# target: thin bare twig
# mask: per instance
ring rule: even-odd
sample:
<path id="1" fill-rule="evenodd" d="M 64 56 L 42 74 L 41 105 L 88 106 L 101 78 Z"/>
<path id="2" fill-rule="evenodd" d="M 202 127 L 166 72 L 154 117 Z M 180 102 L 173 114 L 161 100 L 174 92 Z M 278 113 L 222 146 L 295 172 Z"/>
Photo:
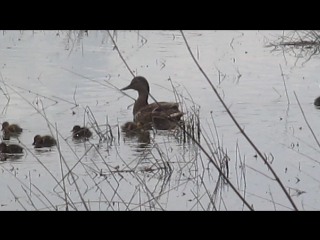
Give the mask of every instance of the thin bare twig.
<path id="1" fill-rule="evenodd" d="M 301 112 L 306 123 L 316 142 L 320 148 L 320 144 L 316 136 L 307 120 L 303 110 L 298 99 L 298 98 L 294 90 L 294 94 L 296 99 Z"/>
<path id="2" fill-rule="evenodd" d="M 254 149 L 264 162 L 272 173 L 290 202 L 295 210 L 298 210 L 290 195 L 277 175 L 265 157 L 261 152 L 251 140 L 241 127 L 232 114 L 229 109 L 226 105 L 211 81 L 203 70 L 194 56 L 182 30 L 181 29 L 181 33 L 187 48 L 192 58 L 199 69 L 201 73 L 202 73 L 220 101 L 230 117 L 240 131 L 241 133 L 249 143 Z M 243 198 L 233 186 L 231 185 L 239 197 Z M 246 206 L 251 210 L 253 210 L 253 208 L 249 205 L 250 206 Z M 225 179 L 228 181 L 226 177 Z"/>
<path id="3" fill-rule="evenodd" d="M 290 102 L 287 90 L 286 83 L 284 77 L 284 75 L 282 69 L 281 64 L 279 64 L 280 69 L 282 78 L 283 80 L 285 90 L 288 104 L 289 106 Z"/>
<path id="4" fill-rule="evenodd" d="M 133 72 L 130 68 L 120 52 L 116 43 L 114 39 L 109 30 L 107 30 L 108 33 L 114 45 L 114 46 L 118 53 L 120 57 L 126 66 L 129 71 L 134 78 L 135 76 Z"/>

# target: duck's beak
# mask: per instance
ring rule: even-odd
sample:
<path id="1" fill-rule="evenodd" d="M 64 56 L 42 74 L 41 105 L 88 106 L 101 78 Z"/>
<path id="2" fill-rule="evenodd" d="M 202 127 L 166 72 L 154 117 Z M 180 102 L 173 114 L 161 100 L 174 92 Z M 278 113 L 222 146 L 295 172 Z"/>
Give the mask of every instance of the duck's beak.
<path id="1" fill-rule="evenodd" d="M 120 88 L 121 91 L 125 90 L 132 89 L 131 86 L 132 85 L 128 85 L 128 86 L 121 89 Z"/>

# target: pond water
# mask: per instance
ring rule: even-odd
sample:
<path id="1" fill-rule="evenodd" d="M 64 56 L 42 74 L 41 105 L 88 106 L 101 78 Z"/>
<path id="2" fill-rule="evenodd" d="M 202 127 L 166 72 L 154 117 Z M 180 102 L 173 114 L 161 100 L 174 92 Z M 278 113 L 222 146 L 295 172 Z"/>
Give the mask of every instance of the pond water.
<path id="1" fill-rule="evenodd" d="M 0 37 L 0 105 L 1 113 L 0 122 L 18 123 L 24 130 L 18 138 L 10 138 L 9 143 L 17 143 L 25 148 L 23 156 L 12 156 L 0 162 L 0 210 L 50 210 L 55 209 L 66 210 L 248 210 L 236 193 L 222 177 L 198 145 L 190 141 L 184 141 L 180 131 L 151 131 L 133 135 L 126 135 L 119 130 L 119 126 L 132 119 L 132 104 L 138 93 L 130 89 L 124 93 L 118 90 L 127 86 L 133 77 L 124 61 L 134 74 L 147 77 L 151 88 L 151 95 L 159 101 L 180 101 L 187 117 L 199 115 L 201 133 L 200 142 L 203 147 L 228 176 L 229 181 L 255 210 L 289 210 L 294 209 L 269 169 L 237 128 L 192 58 L 180 31 L 3 31 Z M 319 210 L 319 147 L 306 122 L 318 137 L 320 132 L 316 127 L 320 114 L 313 104 L 313 100 L 320 95 L 318 72 L 320 62 L 317 54 L 309 58 L 299 51 L 276 51 L 265 45 L 281 36 L 283 31 L 184 31 L 185 36 L 197 60 L 240 125 L 261 152 L 265 155 L 299 210 Z M 32 145 L 35 134 L 52 134 L 58 141 L 58 146 L 47 149 L 35 150 Z M 74 125 L 87 125 L 95 133 L 89 141 L 79 143 L 71 139 L 71 131 Z"/>

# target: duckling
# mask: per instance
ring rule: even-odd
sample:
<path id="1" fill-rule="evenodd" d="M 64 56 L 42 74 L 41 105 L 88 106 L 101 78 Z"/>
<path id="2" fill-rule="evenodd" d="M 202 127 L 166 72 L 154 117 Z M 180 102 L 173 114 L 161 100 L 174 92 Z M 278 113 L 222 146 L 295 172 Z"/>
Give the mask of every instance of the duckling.
<path id="1" fill-rule="evenodd" d="M 0 152 L 3 153 L 21 153 L 23 152 L 23 148 L 21 146 L 14 144 L 7 145 L 3 142 L 1 143 L 0 144 Z"/>
<path id="2" fill-rule="evenodd" d="M 7 122 L 3 122 L 2 124 L 2 128 L 1 130 L 5 132 L 3 133 L 14 133 L 18 134 L 22 132 L 23 131 L 21 127 L 19 125 L 15 124 L 10 124 Z"/>
<path id="3" fill-rule="evenodd" d="M 318 107 L 320 107 L 320 97 L 317 97 L 314 101 L 314 105 Z"/>
<path id="4" fill-rule="evenodd" d="M 144 125 L 141 125 L 141 123 L 130 122 L 126 122 L 125 124 L 121 126 L 122 132 L 126 133 L 125 134 L 125 137 L 130 138 L 137 138 L 138 142 L 141 143 L 141 148 L 145 147 L 149 144 L 150 144 L 150 133 L 149 131 L 145 131 L 143 130 L 149 130 L 150 128 L 148 129 L 148 124 Z M 151 127 L 151 124 L 149 124 L 149 127 Z"/>
<path id="5" fill-rule="evenodd" d="M 92 132 L 86 127 L 80 127 L 79 125 L 75 125 L 71 131 L 73 136 L 73 138 L 77 139 L 86 138 L 90 138 L 92 136 Z"/>
<path id="6" fill-rule="evenodd" d="M 170 119 L 157 118 L 153 118 L 153 127 L 158 130 L 172 130 L 178 128 L 178 123 L 183 123 L 183 121 L 177 121 Z"/>
<path id="7" fill-rule="evenodd" d="M 48 147 L 52 147 L 52 146 L 56 145 L 56 141 L 52 136 L 46 135 L 43 136 L 37 135 L 34 138 L 34 142 L 31 144 L 36 148 Z"/>
<path id="8" fill-rule="evenodd" d="M 140 122 L 136 122 L 138 123 L 130 121 L 128 122 L 127 122 L 121 126 L 122 131 L 124 132 L 133 131 L 137 131 L 143 128 L 142 127 L 142 126 Z"/>

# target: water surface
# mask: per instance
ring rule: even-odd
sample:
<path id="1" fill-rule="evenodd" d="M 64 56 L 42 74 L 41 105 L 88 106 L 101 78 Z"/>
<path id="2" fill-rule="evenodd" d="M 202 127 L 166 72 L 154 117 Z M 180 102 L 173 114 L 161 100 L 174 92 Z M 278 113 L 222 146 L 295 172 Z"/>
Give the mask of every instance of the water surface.
<path id="1" fill-rule="evenodd" d="M 109 34 L 113 37 L 121 54 L 134 74 L 145 76 L 150 84 L 152 96 L 157 100 L 176 101 L 173 88 L 182 96 L 184 111 L 192 111 L 193 107 L 200 107 L 201 131 L 208 142 L 202 137 L 200 143 L 213 155 L 228 159 L 228 177 L 255 210 L 284 210 L 293 208 L 270 172 L 236 127 L 193 60 L 179 31 L 89 31 L 5 31 L 0 35 L 1 109 L 1 122 L 18 123 L 25 129 L 19 139 L 11 138 L 9 143 L 19 143 L 26 148 L 24 155 L 18 159 L 10 158 L 1 163 L 0 203 L 2 210 L 15 209 L 66 209 L 64 198 L 69 197 L 72 204 L 67 209 L 148 210 L 247 210 L 235 193 L 219 176 L 217 171 L 202 151 L 193 142 L 185 143 L 175 133 L 164 131 L 151 131 L 141 135 L 127 136 L 119 131 L 119 126 L 132 119 L 132 104 L 137 95 L 136 91 L 125 91 L 132 99 L 117 90 L 127 85 L 133 77 L 120 57 Z M 280 31 L 184 31 L 186 38 L 199 63 L 214 85 L 236 119 L 259 149 L 265 154 L 299 209 L 319 210 L 318 146 L 304 119 L 294 94 L 296 94 L 309 124 L 318 137 L 316 126 L 320 113 L 313 105 L 313 99 L 319 95 L 319 83 L 317 72 L 319 60 L 317 55 L 304 63 L 305 59 L 266 47 L 267 43 L 283 33 Z M 96 122 L 105 138 L 101 138 L 96 132 L 88 142 L 76 142 L 71 139 L 71 128 L 77 124 L 92 127 Z M 59 146 L 38 151 L 31 146 L 35 134 L 51 134 L 59 140 Z M 287 99 L 284 82 L 288 93 Z"/>

